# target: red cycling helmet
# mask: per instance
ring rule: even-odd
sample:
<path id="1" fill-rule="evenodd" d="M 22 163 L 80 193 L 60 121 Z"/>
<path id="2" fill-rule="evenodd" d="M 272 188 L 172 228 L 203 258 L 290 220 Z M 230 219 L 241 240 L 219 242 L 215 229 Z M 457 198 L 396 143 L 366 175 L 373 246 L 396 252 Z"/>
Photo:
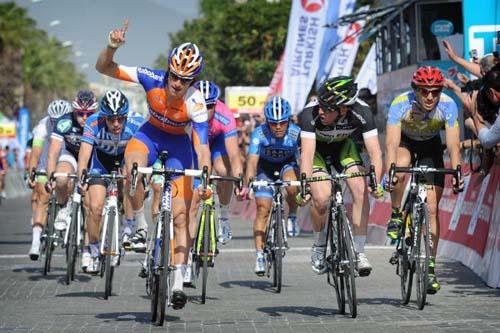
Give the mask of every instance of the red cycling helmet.
<path id="1" fill-rule="evenodd" d="M 73 100 L 72 105 L 74 110 L 77 111 L 83 112 L 92 113 L 96 112 L 99 106 L 99 105 L 95 96 L 93 92 L 88 90 L 82 90 L 78 92 L 77 97 Z"/>
<path id="2" fill-rule="evenodd" d="M 419 68 L 414 72 L 411 84 L 413 88 L 420 87 L 444 87 L 444 78 L 442 72 L 438 68 L 430 66 L 424 66 Z"/>

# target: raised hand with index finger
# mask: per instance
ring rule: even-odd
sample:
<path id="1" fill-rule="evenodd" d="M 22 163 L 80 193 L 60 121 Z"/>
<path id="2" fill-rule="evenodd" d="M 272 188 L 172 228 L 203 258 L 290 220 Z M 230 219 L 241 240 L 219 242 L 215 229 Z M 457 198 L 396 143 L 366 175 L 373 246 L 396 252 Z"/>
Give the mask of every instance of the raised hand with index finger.
<path id="1" fill-rule="evenodd" d="M 125 19 L 124 23 L 122 28 L 118 29 L 115 29 L 110 32 L 108 36 L 108 46 L 115 49 L 119 47 L 125 43 L 125 34 L 128 29 L 128 19 Z"/>

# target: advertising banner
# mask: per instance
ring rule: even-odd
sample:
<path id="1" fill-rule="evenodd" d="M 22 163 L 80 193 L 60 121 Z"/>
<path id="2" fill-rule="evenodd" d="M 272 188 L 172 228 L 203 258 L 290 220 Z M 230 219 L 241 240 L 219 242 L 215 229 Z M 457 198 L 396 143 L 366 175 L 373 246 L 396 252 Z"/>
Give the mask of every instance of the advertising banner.
<path id="1" fill-rule="evenodd" d="M 274 96 L 281 95 L 282 90 L 283 74 L 283 68 L 284 54 L 282 54 L 276 68 L 275 72 L 273 76 L 269 87 L 269 91 L 268 95 L 270 96 Z"/>
<path id="2" fill-rule="evenodd" d="M 327 0 L 293 0 L 289 22 L 284 61 L 282 97 L 289 101 L 295 114 L 301 111 L 305 104 L 309 93 L 315 79 L 319 64 L 319 56 L 321 44 L 326 29 L 323 27 L 325 23 L 327 8 Z"/>
<path id="3" fill-rule="evenodd" d="M 257 114 L 262 113 L 264 105 L 268 97 L 269 87 L 225 87 L 225 102 L 229 109 L 238 114 L 242 113 Z"/>
<path id="4" fill-rule="evenodd" d="M 356 79 L 356 82 L 358 86 L 358 89 L 366 88 L 369 89 L 371 94 L 373 95 L 377 94 L 377 84 L 376 61 L 376 46 L 374 42 L 371 47 L 361 67 Z"/>
<path id="5" fill-rule="evenodd" d="M 16 123 L 14 122 L 0 122 L 0 138 L 3 139 L 12 139 L 16 138 Z"/>
<path id="6" fill-rule="evenodd" d="M 328 77 L 345 76 L 350 76 L 359 46 L 359 37 L 366 21 L 364 20 L 359 20 L 351 23 L 348 27 L 343 29 L 342 39 L 340 40 L 341 44 L 338 45 L 333 52 L 333 63 Z M 356 11 L 359 12 L 367 11 L 370 6 L 363 6 Z M 339 28 L 339 33 L 342 31 Z"/>
<path id="7" fill-rule="evenodd" d="M 499 51 L 497 41 L 500 30 L 500 1 L 496 0 L 481 0 L 480 5 L 478 5 L 478 1 L 474 0 L 463 0 L 464 34 L 465 39 L 464 56 L 465 59 L 470 59 L 469 51 L 473 49 L 477 50 L 477 53 L 480 58 L 486 54 L 491 53 L 496 50 Z"/>

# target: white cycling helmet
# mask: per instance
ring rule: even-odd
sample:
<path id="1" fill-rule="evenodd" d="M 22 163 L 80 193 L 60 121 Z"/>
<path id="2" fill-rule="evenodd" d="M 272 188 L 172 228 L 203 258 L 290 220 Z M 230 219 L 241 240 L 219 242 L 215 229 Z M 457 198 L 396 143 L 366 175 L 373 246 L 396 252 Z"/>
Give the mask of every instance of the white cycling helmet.
<path id="1" fill-rule="evenodd" d="M 64 100 L 55 100 L 50 103 L 48 107 L 47 112 L 50 118 L 55 119 L 57 119 L 66 114 L 70 113 L 74 110 L 73 109 L 71 105 L 68 101 Z"/>

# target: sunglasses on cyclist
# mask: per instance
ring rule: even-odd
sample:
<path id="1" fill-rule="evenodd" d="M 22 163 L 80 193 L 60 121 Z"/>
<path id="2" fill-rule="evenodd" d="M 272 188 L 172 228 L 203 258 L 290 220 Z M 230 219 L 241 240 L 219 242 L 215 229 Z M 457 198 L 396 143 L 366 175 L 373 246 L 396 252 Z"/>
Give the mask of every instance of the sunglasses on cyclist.
<path id="1" fill-rule="evenodd" d="M 288 124 L 288 120 L 284 120 L 286 121 L 276 122 L 274 122 L 268 121 L 269 126 L 272 127 L 279 127 L 277 126 L 283 127 L 287 125 Z"/>
<path id="2" fill-rule="evenodd" d="M 126 121 L 127 117 L 128 116 L 108 116 L 110 117 L 105 117 L 106 121 L 110 123 L 114 123 L 115 121 L 119 121 L 117 122 L 122 123 Z"/>
<path id="3" fill-rule="evenodd" d="M 432 94 L 433 97 L 437 97 L 441 94 L 442 90 L 441 88 L 426 88 L 420 87 L 419 90 L 420 94 L 426 97 L 430 94 Z"/>
<path id="4" fill-rule="evenodd" d="M 175 81 L 180 80 L 182 84 L 183 84 L 185 85 L 190 83 L 194 80 L 191 78 L 184 78 L 178 75 L 171 71 L 169 73 L 169 77 L 173 80 Z"/>
<path id="5" fill-rule="evenodd" d="M 81 110 L 75 109 L 74 112 L 77 117 L 87 118 L 93 114 L 94 114 L 94 111 L 86 110 Z"/>

